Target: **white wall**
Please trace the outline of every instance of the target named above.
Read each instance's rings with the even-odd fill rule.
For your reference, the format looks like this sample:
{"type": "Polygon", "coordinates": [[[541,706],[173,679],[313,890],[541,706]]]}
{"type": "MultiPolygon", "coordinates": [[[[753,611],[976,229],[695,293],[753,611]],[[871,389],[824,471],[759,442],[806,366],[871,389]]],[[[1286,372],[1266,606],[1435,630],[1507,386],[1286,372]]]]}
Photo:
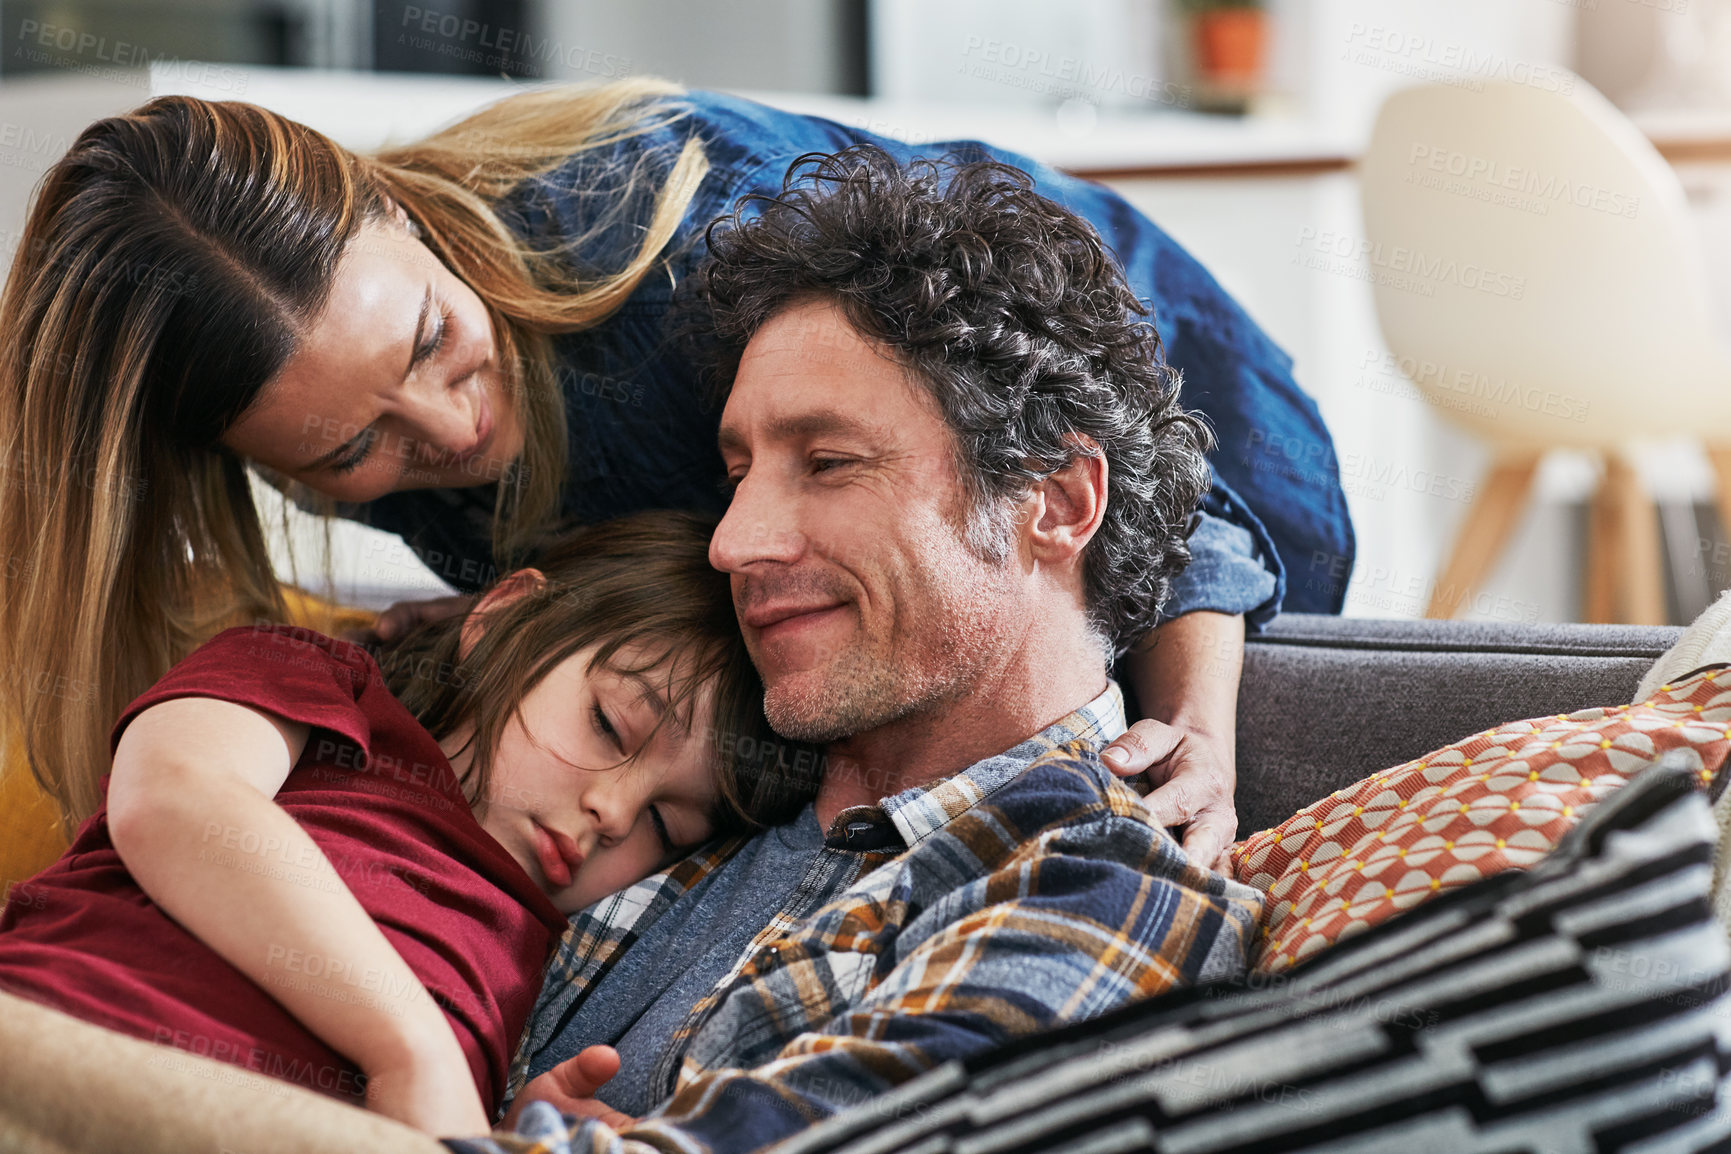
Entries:
{"type": "Polygon", "coordinates": [[[1288,24],[1279,34],[1292,43],[1304,46],[1290,66],[1307,116],[1366,134],[1384,97],[1398,88],[1420,82],[1466,82],[1506,75],[1535,67],[1573,66],[1576,7],[1558,0],[1311,0],[1283,5],[1279,11],[1288,24]]]}
{"type": "Polygon", "coordinates": [[[149,98],[148,74],[131,74],[132,83],[95,80],[54,74],[11,80],[0,85],[0,260],[8,264],[21,236],[31,196],[45,171],[65,153],[80,132],[94,120],[126,111],[149,98]]]}

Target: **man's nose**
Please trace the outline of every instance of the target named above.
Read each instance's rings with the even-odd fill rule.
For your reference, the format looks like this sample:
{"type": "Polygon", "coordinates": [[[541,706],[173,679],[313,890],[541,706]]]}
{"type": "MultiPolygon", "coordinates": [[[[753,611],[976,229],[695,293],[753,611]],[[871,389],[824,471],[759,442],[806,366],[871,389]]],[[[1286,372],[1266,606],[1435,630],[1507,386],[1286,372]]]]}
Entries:
{"type": "Polygon", "coordinates": [[[805,538],[798,528],[798,508],[790,494],[767,477],[757,477],[747,474],[735,489],[729,506],[711,539],[709,557],[713,567],[723,572],[742,573],[755,563],[767,561],[790,563],[799,559],[805,550],[805,538]]]}

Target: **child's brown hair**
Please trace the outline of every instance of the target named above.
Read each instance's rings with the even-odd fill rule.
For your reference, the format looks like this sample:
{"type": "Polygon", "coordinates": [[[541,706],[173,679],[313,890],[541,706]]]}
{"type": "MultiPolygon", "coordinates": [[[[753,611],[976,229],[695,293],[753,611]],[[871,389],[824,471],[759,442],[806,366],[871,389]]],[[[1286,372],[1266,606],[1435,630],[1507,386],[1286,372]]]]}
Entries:
{"type": "Polygon", "coordinates": [[[708,546],[716,521],[695,514],[655,510],[592,525],[565,528],[543,539],[531,562],[548,579],[541,589],[486,613],[485,627],[469,654],[459,657],[464,614],[424,624],[378,657],[389,688],[437,740],[472,725],[475,752],[462,785],[471,798],[485,797],[500,736],[524,698],[554,667],[577,651],[596,646],[590,667],[664,678],[670,715],[691,710],[697,689],[714,678],[714,711],[709,739],[723,801],[719,833],[789,821],[814,794],[821,759],[811,747],[782,739],[771,730],[763,712],[763,687],[744,645],[725,576],[709,565],[708,546]],[[626,651],[648,655],[624,665],[626,651]]]}

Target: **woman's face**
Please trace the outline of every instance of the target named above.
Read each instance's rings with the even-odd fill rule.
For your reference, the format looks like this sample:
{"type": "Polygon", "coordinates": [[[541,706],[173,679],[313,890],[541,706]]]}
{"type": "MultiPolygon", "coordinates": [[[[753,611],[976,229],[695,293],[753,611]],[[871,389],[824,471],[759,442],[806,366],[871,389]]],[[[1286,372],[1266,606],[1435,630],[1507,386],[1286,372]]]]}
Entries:
{"type": "MultiPolygon", "coordinates": [[[[477,817],[564,913],[572,913],[675,862],[715,835],[718,797],[710,731],[713,685],[705,685],[682,711],[668,712],[662,674],[640,677],[605,668],[587,669],[594,650],[587,647],[564,660],[524,697],[519,710],[500,737],[486,797],[477,804],[477,817]]],[[[617,659],[634,665],[641,654],[621,651],[617,659]]],[[[460,739],[447,739],[447,754],[455,752],[460,739]]]]}
{"type": "Polygon", "coordinates": [[[496,482],[522,450],[524,439],[488,315],[477,295],[407,231],[405,219],[366,222],[352,238],[339,265],[327,306],[283,368],[221,440],[233,451],[341,501],[358,502],[406,489],[475,486],[496,482]]]}

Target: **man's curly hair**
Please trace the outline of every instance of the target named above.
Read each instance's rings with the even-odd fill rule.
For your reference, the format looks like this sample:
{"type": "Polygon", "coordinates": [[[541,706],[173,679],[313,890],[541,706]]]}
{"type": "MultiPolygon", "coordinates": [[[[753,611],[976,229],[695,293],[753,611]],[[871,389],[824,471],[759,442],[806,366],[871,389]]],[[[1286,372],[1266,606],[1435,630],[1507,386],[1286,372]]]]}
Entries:
{"type": "Polygon", "coordinates": [[[794,304],[818,298],[834,302],[860,335],[887,350],[930,390],[951,430],[967,499],[966,541],[987,559],[1007,558],[1016,501],[1086,448],[1075,435],[1091,437],[1108,462],[1108,496],[1102,525],[1083,551],[1084,592],[1090,623],[1114,659],[1152,628],[1174,578],[1190,560],[1185,537],[1211,475],[1203,453],[1213,444],[1208,428],[1178,405],[1180,374],[1165,363],[1150,311],[1132,292],[1118,264],[1088,222],[1034,191],[1030,175],[994,161],[916,160],[904,166],[876,145],[857,145],[833,154],[809,153],[790,165],[779,196],[746,196],[707,230],[709,256],[692,283],[709,366],[723,397],[730,388],[746,344],[769,319],[794,304]]]}

